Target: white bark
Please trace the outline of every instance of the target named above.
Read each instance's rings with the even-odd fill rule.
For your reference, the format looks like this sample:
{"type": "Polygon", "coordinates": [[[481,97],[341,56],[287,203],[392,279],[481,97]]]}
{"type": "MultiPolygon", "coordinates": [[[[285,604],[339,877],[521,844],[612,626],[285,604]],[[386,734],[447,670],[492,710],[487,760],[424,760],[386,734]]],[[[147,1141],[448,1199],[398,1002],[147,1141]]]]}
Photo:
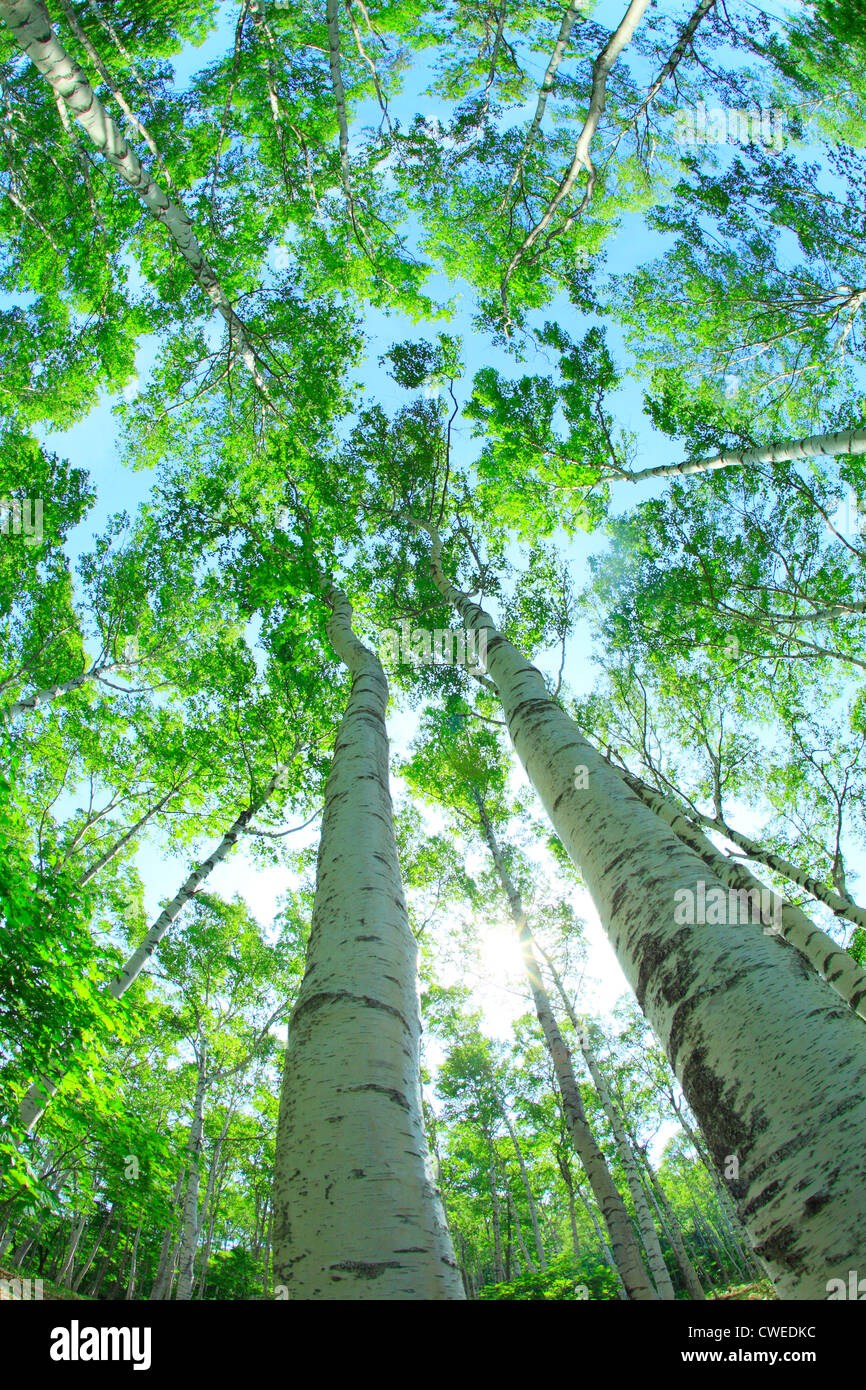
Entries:
{"type": "Polygon", "coordinates": [[[70,1237],[64,1257],[57,1276],[57,1283],[62,1285],[66,1282],[72,1267],[78,1246],[86,1225],[86,1215],[80,1214],[74,1218],[71,1226],[70,1237]]]}
{"type": "Polygon", "coordinates": [[[14,702],[2,710],[2,717],[9,721],[51,703],[58,698],[93,681],[98,681],[102,674],[123,668],[130,663],[107,663],[89,668],[78,676],[43,689],[24,699],[14,702]]]}
{"type": "MultiPolygon", "coordinates": [[[[528,1251],[524,1240],[518,1212],[503,1164],[491,1141],[493,1158],[501,1173],[503,1189],[505,1193],[510,1221],[504,1274],[505,1280],[509,1278],[509,1262],[513,1255],[514,1261],[518,1264],[517,1257],[513,1251],[513,1245],[516,1244],[530,1272],[535,1273],[536,1268],[528,1251]]],[[[491,1194],[496,1203],[496,1227],[501,1241],[501,1231],[499,1231],[500,1211],[494,1181],[494,1171],[491,1167],[491,1194]]]]}
{"type": "Polygon", "coordinates": [[[396,851],[388,777],[388,742],[384,723],[389,689],[379,660],[353,637],[348,599],[330,587],[329,639],[353,675],[352,692],[339,730],[326,789],[314,911],[304,979],[290,1021],[277,1136],[273,1205],[274,1282],[286,1285],[292,1298],[340,1300],[463,1299],[462,1285],[430,1165],[421,1104],[419,1052],[420,1022],[416,978],[416,943],[409,925],[396,851]]]}
{"type": "Polygon", "coordinates": [[[562,62],[574,23],[584,8],[583,0],[572,1],[567,7],[564,13],[558,37],[552,53],[540,88],[533,120],[525,138],[522,149],[505,194],[498,208],[500,214],[504,211],[508,195],[519,179],[542,121],[548,97],[554,86],[557,71],[562,62]]]}
{"type": "MultiPolygon", "coordinates": [[[[866,973],[850,954],[814,923],[797,905],[780,899],[779,935],[799,951],[855,1013],[866,1021],[866,973]]],[[[724,883],[735,890],[768,891],[744,864],[725,855],[694,826],[674,801],[625,771],[615,769],[640,799],[674,830],[680,840],[694,850],[724,883]]],[[[766,865],[810,891],[820,886],[813,879],[779,856],[763,851],[756,842],[709,817],[697,816],[702,825],[719,830],[748,854],[753,849],[766,865]]],[[[765,922],[769,927],[774,924],[776,915],[769,904],[765,922]]],[[[833,896],[826,889],[821,896],[824,901],[833,896]]],[[[858,908],[858,917],[866,915],[858,908]]]]}
{"type": "Polygon", "coordinates": [[[197,1080],[187,1152],[188,1156],[187,1180],[183,1211],[183,1232],[178,1263],[177,1301],[188,1301],[192,1297],[195,1257],[199,1231],[199,1219],[198,1206],[205,1097],[208,1080],[206,1065],[207,1061],[207,1048],[203,1038],[199,1045],[197,1080]]]}
{"type": "Polygon", "coordinates": [[[198,1299],[202,1298],[206,1287],[208,1266],[212,1245],[217,1206],[221,1192],[222,1176],[223,1172],[222,1149],[234,1112],[234,1100],[227,1108],[223,1127],[214,1147],[202,1209],[202,1222],[206,1227],[207,1231],[202,1251],[200,1275],[198,1287],[198,1299]]]}
{"type": "Polygon", "coordinates": [[[544,1271],[548,1264],[543,1245],[539,1228],[537,1209],[521,1147],[506,1107],[503,1100],[502,1105],[502,1112],[504,1121],[515,1150],[528,1207],[533,1234],[534,1243],[540,1270],[544,1271]]]}
{"type": "Polygon", "coordinates": [[[638,1149],[638,1155],[648,1179],[660,1220],[669,1238],[691,1299],[697,1301],[705,1300],[705,1294],[700,1278],[687,1250],[677,1217],[665,1192],[645,1153],[638,1149]]]}
{"type": "MultiPolygon", "coordinates": [[[[657,1288],[663,1298],[674,1298],[675,1294],[666,1267],[663,1274],[658,1269],[659,1260],[664,1266],[664,1259],[647,1202],[643,1183],[636,1166],[635,1152],[618,1107],[614,1101],[597,1058],[590,1044],[586,1030],[577,1016],[561,978],[549,956],[543,952],[568,1016],[574,1028],[581,1052],[613,1132],[625,1171],[639,1221],[642,1238],[650,1260],[650,1269],[657,1288]],[[670,1294],[661,1292],[670,1285],[670,1294]],[[647,1239],[654,1248],[651,1253],[647,1239]]],[[[703,1289],[680,1238],[674,1215],[662,1193],[670,1218],[668,1233],[691,1297],[697,1299],[704,1299],[703,1289]]],[[[645,1165],[653,1186],[661,1190],[647,1161],[645,1165]]]]}
{"type": "Polygon", "coordinates": [[[629,1296],[614,1258],[605,1238],[605,1234],[600,1224],[592,1201],[578,1182],[576,1188],[585,1209],[590,1217],[594,1229],[602,1251],[603,1257],[616,1278],[618,1289],[618,1299],[623,1300],[628,1300],[629,1296]]]}
{"type": "MultiPolygon", "coordinates": [[[[174,1227],[171,1218],[163,1236],[157,1270],[149,1297],[149,1301],[160,1301],[166,1299],[170,1280],[173,1280],[174,1255],[173,1251],[174,1227]]],[[[171,1210],[173,1212],[183,1190],[185,1166],[182,1164],[172,1193],[171,1210]]],[[[187,1140],[187,1149],[192,1139],[191,1130],[187,1140]]]]}
{"type": "Polygon", "coordinates": [[[501,285],[501,298],[505,308],[508,283],[515,270],[541,234],[551,223],[558,209],[574,188],[580,169],[585,169],[589,175],[581,205],[582,209],[591,199],[596,179],[596,171],[588,152],[606,104],[606,83],[608,74],[622,51],[628,44],[650,0],[631,0],[623,19],[595,60],[592,71],[592,82],[588,112],[576,144],[571,166],[561,181],[542,216],[528,233],[506,269],[501,285]]]}
{"type": "Polygon", "coordinates": [[[143,1227],[140,1223],[136,1230],[132,1247],[125,1299],[125,1301],[133,1301],[137,1275],[137,1265],[138,1247],[143,1227]]]}
{"type": "Polygon", "coordinates": [[[727,891],[699,857],[629,789],[549,695],[539,672],[498,632],[484,610],[449,584],[441,568],[441,541],[434,535],[431,564],[440,593],[456,607],[468,629],[487,630],[487,670],[498,690],[513,743],[563,843],[581,873],[624,972],[670,1060],[720,1172],[731,1155],[737,1158],[738,1176],[727,1180],[743,1220],[783,1299],[825,1298],[829,1278],[846,1278],[849,1268],[866,1267],[866,1165],[862,1143],[866,1104],[862,1083],[866,1054],[864,1025],[795,952],[785,952],[759,925],[681,924],[673,919],[677,890],[695,894],[698,880],[727,891]]]}
{"type": "Polygon", "coordinates": [[[97,1255],[103,1239],[115,1212],[116,1203],[112,1203],[104,1218],[93,1246],[89,1255],[77,1274],[71,1285],[72,1291],[77,1291],[80,1287],[93,1262],[97,1255]]]}
{"type": "Polygon", "coordinates": [[[491,1199],[491,1216],[493,1236],[494,1256],[494,1279],[496,1283],[504,1283],[505,1275],[502,1253],[500,1208],[496,1182],[496,1174],[493,1160],[492,1151],[489,1168],[489,1184],[491,1199]]]}
{"type": "Polygon", "coordinates": [[[580,1048],[598,1096],[611,1127],[634,1206],[641,1238],[647,1255],[651,1276],[661,1299],[672,1302],[675,1297],[675,1292],[664,1258],[652,1214],[630,1144],[617,1109],[613,1101],[601,1072],[591,1051],[579,1032],[580,1048]]]}
{"type": "Polygon", "coordinates": [[[678,464],[661,465],[621,474],[625,479],[633,482],[660,476],[685,475],[735,466],[755,466],[766,463],[781,462],[813,457],[847,455],[858,456],[866,453],[866,428],[857,430],[826,433],[797,439],[792,439],[742,452],[724,451],[711,456],[678,464]]]}
{"type": "Polygon", "coordinates": [[[613,1257],[629,1296],[635,1300],[650,1301],[656,1299],[656,1292],[646,1270],[625,1205],[615,1185],[587,1120],[569,1052],[555,1019],[533,950],[532,939],[521,899],[503,859],[492,825],[481,797],[476,791],[474,795],[482,833],[489,849],[519,937],[525,971],[532,994],[536,1012],[553,1065],[573,1146],[586,1174],[604,1217],[610,1236],[613,1257]]]}

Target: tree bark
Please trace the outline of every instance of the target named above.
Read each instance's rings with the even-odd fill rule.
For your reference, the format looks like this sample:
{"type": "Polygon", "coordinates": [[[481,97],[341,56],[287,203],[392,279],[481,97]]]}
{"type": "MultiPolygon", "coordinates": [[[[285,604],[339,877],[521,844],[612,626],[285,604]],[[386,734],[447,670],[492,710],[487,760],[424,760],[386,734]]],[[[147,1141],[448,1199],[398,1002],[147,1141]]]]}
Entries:
{"type": "Polygon", "coordinates": [[[463,1299],[462,1285],[431,1169],[422,1111],[419,1061],[420,1021],[416,977],[416,942],[409,925],[396,851],[388,777],[388,744],[384,721],[389,689],[380,661],[353,636],[348,598],[328,584],[325,595],[333,611],[328,630],[332,644],[353,675],[352,690],[338,734],[326,789],[313,918],[304,979],[290,1021],[278,1124],[273,1196],[274,1277],[294,1298],[340,1300],[463,1299]]]}
{"type": "Polygon", "coordinates": [[[621,474],[626,480],[635,482],[654,477],[690,474],[735,466],[753,467],[758,465],[828,455],[861,455],[866,452],[866,428],[850,431],[832,432],[789,440],[740,452],[724,451],[711,456],[678,464],[661,465],[621,474]]]}
{"type": "Polygon", "coordinates": [[[537,1208],[532,1190],[521,1147],[506,1107],[503,1101],[502,1112],[504,1121],[515,1150],[524,1189],[526,1195],[535,1248],[538,1260],[539,1270],[543,1272],[547,1267],[548,1263],[544,1250],[539,1228],[537,1208]]]}
{"type": "Polygon", "coordinates": [[[532,947],[532,940],[521,898],[512,880],[501,853],[492,824],[481,796],[473,786],[472,793],[477,807],[480,827],[492,858],[520,940],[525,973],[532,993],[536,1011],[553,1064],[574,1149],[583,1166],[602,1212],[609,1232],[613,1255],[630,1298],[637,1300],[655,1300],[656,1293],[645,1267],[625,1205],[611,1177],[587,1120],[569,1053],[553,1014],[532,947]]]}
{"type": "Polygon", "coordinates": [[[864,1025],[796,953],[784,951],[756,925],[680,924],[673,917],[679,889],[694,895],[698,880],[725,891],[700,858],[628,788],[550,696],[539,674],[498,631],[485,611],[449,583],[441,568],[441,542],[434,531],[431,564],[438,588],[473,631],[487,630],[487,667],[499,693],[512,741],[559,837],[581,873],[624,972],[671,1062],[720,1173],[729,1155],[737,1156],[739,1177],[727,1180],[747,1229],[782,1299],[825,1298],[828,1280],[866,1263],[866,1161],[861,1140],[866,1114],[862,1079],[866,1061],[864,1025]]]}
{"type": "Polygon", "coordinates": [[[197,1081],[187,1151],[188,1158],[186,1190],[183,1211],[182,1238],[178,1263],[178,1276],[176,1301],[187,1301],[191,1299],[196,1251],[199,1231],[199,1217],[198,1206],[205,1097],[208,1083],[207,1068],[207,1047],[204,1040],[200,1039],[197,1059],[198,1065],[197,1081]]]}

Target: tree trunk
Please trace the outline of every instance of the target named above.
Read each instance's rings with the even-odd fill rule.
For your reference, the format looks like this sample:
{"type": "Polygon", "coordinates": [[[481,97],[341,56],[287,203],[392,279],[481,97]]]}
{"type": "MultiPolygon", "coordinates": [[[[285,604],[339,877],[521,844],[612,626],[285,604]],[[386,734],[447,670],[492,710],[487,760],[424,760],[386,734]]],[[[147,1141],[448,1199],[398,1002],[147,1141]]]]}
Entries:
{"type": "Polygon", "coordinates": [[[503,1101],[502,1112],[504,1121],[516,1153],[523,1185],[527,1200],[535,1248],[538,1259],[539,1270],[543,1272],[547,1268],[548,1262],[546,1258],[539,1228],[537,1209],[521,1147],[506,1108],[503,1101]]]}
{"type": "Polygon", "coordinates": [[[172,237],[194,280],[226,322],[232,344],[261,392],[268,400],[266,388],[244,326],[234,309],[198,241],[187,213],[172,201],[144,167],[94,93],[85,73],[64,48],[52,29],[47,12],[33,0],[0,0],[0,17],[10,30],[18,45],[81,124],[94,145],[172,237]]]}
{"type": "Polygon", "coordinates": [[[206,1066],[207,1062],[207,1045],[201,1038],[198,1056],[198,1073],[188,1145],[188,1160],[186,1189],[183,1211],[182,1239],[180,1249],[176,1301],[187,1301],[191,1299],[196,1251],[199,1231],[199,1213],[198,1209],[205,1096],[208,1082],[206,1066]]]}
{"type": "Polygon", "coordinates": [[[234,1111],[234,1101],[227,1109],[224,1124],[214,1148],[202,1210],[202,1224],[206,1225],[207,1231],[201,1258],[201,1272],[198,1289],[199,1301],[203,1297],[212,1242],[222,1169],[221,1163],[222,1155],[222,1148],[234,1111]]]}
{"type": "Polygon", "coordinates": [[[617,1265],[599,1222],[592,1201],[583,1190],[581,1184],[577,1183],[576,1189],[590,1218],[601,1248],[604,1259],[615,1276],[618,1287],[618,1300],[628,1300],[629,1295],[617,1265]]]}
{"type": "Polygon", "coordinates": [[[72,1267],[78,1246],[86,1225],[86,1216],[82,1214],[77,1216],[73,1221],[70,1234],[70,1238],[64,1258],[57,1276],[56,1282],[62,1285],[66,1283],[72,1267]]]}
{"type": "Polygon", "coordinates": [[[501,1237],[501,1221],[499,1200],[496,1185],[496,1175],[492,1155],[489,1170],[489,1183],[491,1198],[491,1208],[494,1251],[494,1282],[499,1283],[504,1282],[504,1272],[501,1237]]]}
{"type": "Polygon", "coordinates": [[[676,1215],[665,1193],[658,1177],[652,1168],[646,1155],[639,1149],[635,1149],[641,1160],[657,1204],[660,1218],[672,1246],[690,1298],[696,1301],[705,1300],[705,1293],[698,1274],[688,1254],[676,1215]]]}
{"type": "Polygon", "coordinates": [[[495,833],[482,798],[473,786],[471,790],[478,810],[479,824],[492,858],[520,940],[524,967],[538,1017],[553,1064],[574,1149],[583,1166],[602,1212],[609,1232],[613,1255],[630,1298],[637,1300],[654,1300],[657,1295],[645,1267],[625,1205],[614,1183],[587,1120],[569,1053],[555,1019],[533,950],[532,939],[521,899],[503,859],[495,833]]]}
{"type": "Polygon", "coordinates": [[[506,1196],[508,1221],[505,1269],[505,1281],[510,1282],[510,1263],[512,1254],[516,1263],[518,1263],[514,1248],[515,1243],[520,1251],[530,1273],[537,1273],[536,1268],[526,1248],[519,1217],[505,1170],[500,1158],[492,1144],[492,1139],[489,1139],[493,1156],[501,1176],[503,1189],[506,1196]]]}
{"type": "Polygon", "coordinates": [[[660,1298],[665,1301],[674,1301],[675,1292],[665,1261],[646,1194],[623,1123],[589,1043],[585,1030],[575,1013],[558,973],[545,953],[556,985],[576,1034],[577,1041],[597,1094],[612,1131],[634,1206],[640,1234],[647,1256],[651,1275],[660,1298]]]}
{"type": "MultiPolygon", "coordinates": [[[[149,1301],[160,1301],[166,1299],[170,1273],[170,1265],[173,1259],[172,1251],[175,1229],[173,1221],[170,1217],[163,1236],[156,1276],[149,1297],[149,1301]]],[[[170,1208],[173,1215],[183,1189],[186,1163],[185,1159],[181,1166],[172,1194],[170,1208]]],[[[191,1130],[187,1143],[187,1151],[192,1135],[191,1130]]]]}
{"type": "Polygon", "coordinates": [[[628,788],[548,693],[541,676],[498,632],[483,609],[448,583],[441,568],[441,543],[435,533],[431,564],[438,587],[473,631],[487,630],[488,671],[498,689],[513,743],[563,843],[579,869],[624,972],[672,1064],[720,1173],[728,1156],[737,1156],[739,1177],[726,1180],[756,1247],[783,1299],[825,1298],[830,1278],[846,1279],[849,1268],[866,1267],[866,1165],[862,1143],[866,1104],[861,1080],[866,1064],[866,1033],[861,1022],[803,960],[753,925],[681,924],[674,916],[682,892],[694,899],[698,881],[726,896],[726,889],[692,850],[628,788]]]}
{"type": "Polygon", "coordinates": [[[416,977],[416,943],[408,921],[394,839],[385,719],[389,689],[379,660],[353,637],[348,599],[328,585],[326,597],[334,612],[327,629],[333,645],[353,675],[351,692],[337,738],[326,790],[314,911],[304,979],[290,1021],[277,1134],[273,1202],[274,1277],[298,1299],[356,1300],[463,1299],[462,1285],[431,1169],[422,1111],[419,1060],[420,1021],[416,977]]]}
{"type": "Polygon", "coordinates": [[[71,1285],[72,1290],[77,1292],[97,1255],[103,1239],[116,1210],[116,1203],[112,1203],[104,1218],[99,1230],[96,1240],[89,1255],[79,1271],[71,1285]]]}
{"type": "Polygon", "coordinates": [[[144,1226],[140,1223],[136,1230],[132,1247],[128,1279],[125,1297],[125,1301],[133,1301],[137,1275],[137,1259],[139,1243],[143,1227],[144,1226]]]}
{"type": "Polygon", "coordinates": [[[92,1297],[97,1297],[100,1290],[115,1249],[121,1234],[122,1226],[119,1221],[115,1226],[107,1249],[101,1262],[96,1276],[89,1292],[92,1297]]]}

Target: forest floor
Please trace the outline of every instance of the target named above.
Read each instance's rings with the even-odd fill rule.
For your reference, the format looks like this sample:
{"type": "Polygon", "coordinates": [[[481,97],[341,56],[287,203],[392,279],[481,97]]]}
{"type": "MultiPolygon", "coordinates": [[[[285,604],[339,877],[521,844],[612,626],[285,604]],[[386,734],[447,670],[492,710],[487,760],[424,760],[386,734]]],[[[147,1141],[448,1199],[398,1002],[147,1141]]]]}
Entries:
{"type": "Polygon", "coordinates": [[[769,1281],[759,1281],[755,1282],[728,1286],[727,1288],[710,1292],[707,1297],[712,1300],[730,1300],[743,1301],[766,1300],[776,1300],[777,1297],[769,1281]]]}

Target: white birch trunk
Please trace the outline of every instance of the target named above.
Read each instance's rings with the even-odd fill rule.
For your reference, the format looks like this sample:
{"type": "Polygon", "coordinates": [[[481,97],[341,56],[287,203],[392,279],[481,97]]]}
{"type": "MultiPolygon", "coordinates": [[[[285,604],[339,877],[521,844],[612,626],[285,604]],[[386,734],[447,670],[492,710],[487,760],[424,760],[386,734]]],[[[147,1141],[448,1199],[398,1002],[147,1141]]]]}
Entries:
{"type": "Polygon", "coordinates": [[[125,1301],[130,1301],[134,1299],[134,1294],[137,1276],[137,1267],[138,1247],[143,1227],[140,1223],[136,1230],[131,1255],[127,1286],[125,1294],[125,1301]]]}
{"type": "MultiPolygon", "coordinates": [[[[487,1138],[492,1158],[501,1177],[502,1185],[506,1198],[509,1217],[509,1241],[506,1253],[505,1279],[509,1280],[508,1265],[509,1253],[513,1255],[516,1264],[518,1263],[516,1253],[513,1249],[515,1242],[530,1272],[536,1273],[536,1267],[526,1247],[519,1216],[509,1182],[505,1166],[492,1140],[492,1136],[488,1133],[487,1138]],[[512,1225],[513,1229],[514,1241],[511,1240],[512,1225]]],[[[496,1210],[501,1222],[501,1214],[494,1182],[494,1170],[490,1168],[491,1194],[496,1196],[496,1210]]]]}
{"type": "Polygon", "coordinates": [[[585,1029],[576,1015],[557,971],[545,953],[556,985],[576,1034],[577,1042],[599,1099],[612,1131],[634,1206],[642,1241],[647,1254],[651,1276],[661,1299],[672,1302],[675,1298],[675,1291],[667,1268],[642,1180],[636,1166],[635,1157],[621,1118],[587,1038],[585,1029]]]}
{"type": "Polygon", "coordinates": [[[500,1207],[496,1184],[496,1174],[491,1152],[491,1159],[489,1167],[489,1184],[491,1199],[491,1219],[493,1236],[494,1258],[494,1279],[496,1283],[504,1282],[505,1275],[502,1252],[501,1231],[501,1218],[500,1207]]]}
{"type": "Polygon", "coordinates": [[[73,1292],[78,1291],[98,1252],[114,1214],[117,1203],[112,1203],[102,1222],[96,1239],[89,1255],[77,1274],[71,1285],[73,1292]]]}
{"type": "Polygon", "coordinates": [[[660,476],[685,475],[735,466],[751,467],[763,464],[823,456],[858,455],[866,454],[866,428],[849,431],[832,432],[782,441],[778,443],[740,452],[726,451],[700,459],[677,464],[661,465],[621,474],[624,478],[633,482],[660,476]]]}
{"type": "Polygon", "coordinates": [[[515,1151],[527,1200],[535,1248],[539,1264],[539,1269],[543,1272],[548,1266],[539,1228],[537,1209],[521,1147],[506,1108],[503,1101],[502,1108],[503,1118],[515,1151]]]}
{"type": "Polygon", "coordinates": [[[795,952],[786,952],[757,925],[680,924],[673,918],[678,889],[694,895],[699,881],[728,892],[697,855],[625,785],[548,693],[540,673],[499,633],[484,610],[449,584],[441,568],[441,543],[435,533],[431,561],[436,584],[472,631],[487,629],[487,667],[500,696],[512,741],[559,837],[581,873],[624,972],[671,1062],[720,1172],[735,1157],[738,1176],[726,1178],[749,1234],[783,1299],[826,1298],[828,1280],[847,1277],[850,1268],[866,1267],[866,1155],[864,1151],[866,1040],[863,1024],[795,952]]]}
{"type": "Polygon", "coordinates": [[[638,1150],[638,1155],[648,1179],[653,1194],[660,1220],[667,1233],[678,1262],[690,1299],[697,1301],[705,1300],[705,1294],[702,1283],[689,1255],[677,1217],[658,1178],[645,1154],[638,1150]]]}
{"type": "Polygon", "coordinates": [[[594,1205],[579,1183],[576,1183],[576,1189],[590,1218],[602,1251],[603,1257],[616,1278],[618,1289],[618,1299],[625,1301],[629,1298],[628,1292],[622,1278],[595,1211],[594,1205]]]}
{"type": "Polygon", "coordinates": [[[74,1218],[71,1228],[69,1242],[62,1263],[58,1272],[57,1281],[61,1285],[65,1283],[71,1270],[77,1249],[86,1225],[86,1216],[82,1214],[74,1218]]]}
{"type": "MultiPolygon", "coordinates": [[[[76,677],[43,689],[2,709],[2,717],[9,721],[51,703],[58,698],[84,685],[93,680],[97,680],[101,674],[122,668],[128,663],[108,663],[100,666],[95,666],[76,677]]],[[[0,14],[2,14],[2,4],[0,4],[0,14]]]]}
{"type": "MultiPolygon", "coordinates": [[[[850,954],[812,921],[797,905],[780,899],[779,935],[801,953],[853,1011],[866,1021],[866,973],[850,954]]],[[[673,829],[677,836],[704,860],[724,883],[736,890],[769,892],[744,864],[725,855],[695,826],[672,800],[624,770],[614,768],[639,798],[673,829]]],[[[699,816],[701,823],[720,832],[750,855],[762,860],[768,867],[792,880],[829,905],[840,904],[846,916],[866,926],[866,912],[842,900],[780,856],[762,850],[756,842],[709,817],[699,816]]],[[[776,915],[772,904],[765,898],[768,905],[765,924],[772,925],[776,915]]]]}
{"type": "Polygon", "coordinates": [[[481,796],[473,789],[481,830],[491,855],[519,937],[525,971],[532,994],[536,1012],[553,1065],[573,1146],[597,1199],[609,1232],[614,1259],[630,1298],[643,1301],[655,1300],[657,1296],[644,1264],[625,1205],[613,1181],[585,1114],[570,1055],[555,1019],[534,954],[531,937],[521,899],[506,867],[490,820],[481,796]]]}
{"type": "Polygon", "coordinates": [[[205,1096],[208,1082],[206,1066],[207,1050],[205,1042],[201,1039],[198,1057],[198,1073],[188,1145],[188,1169],[183,1211],[183,1232],[178,1263],[177,1301],[188,1301],[192,1297],[195,1257],[199,1231],[199,1216],[198,1207],[205,1096]]]}
{"type": "MultiPolygon", "coordinates": [[[[165,1230],[161,1246],[157,1270],[149,1297],[149,1301],[160,1301],[166,1298],[170,1274],[170,1266],[173,1270],[173,1255],[172,1250],[174,1235],[174,1223],[170,1221],[165,1230]]],[[[173,1191],[170,1205],[173,1213],[182,1192],[185,1172],[185,1161],[181,1166],[173,1191]]],[[[192,1137],[191,1131],[187,1141],[187,1151],[192,1137]]]]}
{"type": "Polygon", "coordinates": [[[388,686],[379,660],[353,637],[348,599],[329,586],[326,596],[334,611],[327,628],[332,644],[353,675],[352,690],[338,734],[326,789],[314,911],[304,979],[290,1021],[278,1125],[273,1200],[274,1281],[287,1286],[293,1298],[339,1300],[463,1299],[462,1284],[432,1174],[422,1113],[419,1058],[420,1018],[416,978],[416,943],[409,925],[394,839],[385,724],[388,686]]]}
{"type": "Polygon", "coordinates": [[[206,1285],[208,1264],[212,1245],[217,1206],[221,1190],[223,1169],[222,1149],[234,1111],[234,1101],[227,1109],[224,1125],[215,1145],[202,1208],[202,1223],[206,1228],[206,1236],[202,1251],[200,1276],[197,1296],[201,1300],[206,1285]]]}

